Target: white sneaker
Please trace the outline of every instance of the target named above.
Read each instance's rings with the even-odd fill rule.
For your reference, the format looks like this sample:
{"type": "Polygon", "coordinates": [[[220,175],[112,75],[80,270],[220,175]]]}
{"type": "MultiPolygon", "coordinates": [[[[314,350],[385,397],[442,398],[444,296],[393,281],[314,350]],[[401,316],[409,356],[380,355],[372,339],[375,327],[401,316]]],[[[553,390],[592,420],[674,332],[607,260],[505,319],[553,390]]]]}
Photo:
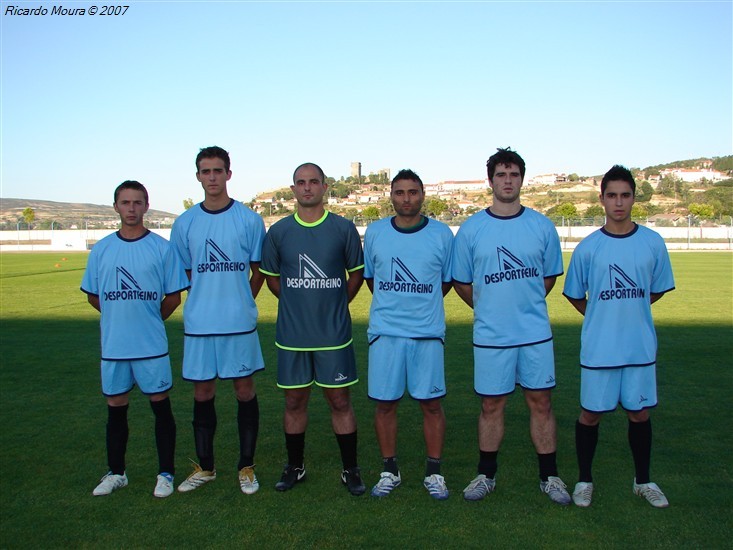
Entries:
{"type": "Polygon", "coordinates": [[[216,478],[216,470],[211,471],[203,470],[198,464],[194,463],[194,471],[189,475],[187,479],[178,486],[178,492],[189,492],[216,478]]]}
{"type": "Polygon", "coordinates": [[[254,465],[243,467],[239,472],[239,480],[241,491],[245,494],[251,495],[257,492],[259,488],[259,483],[254,472],[254,465]]]}
{"type": "Polygon", "coordinates": [[[158,475],[155,488],[153,493],[154,497],[163,498],[170,496],[174,492],[173,477],[170,473],[165,472],[158,475]]]}
{"type": "Polygon", "coordinates": [[[473,501],[477,501],[482,499],[495,490],[496,482],[494,478],[487,478],[484,474],[480,474],[476,477],[475,477],[463,491],[465,500],[473,501]]]}
{"type": "Polygon", "coordinates": [[[546,493],[552,502],[565,506],[570,504],[571,498],[566,489],[566,486],[560,478],[556,476],[549,476],[547,482],[541,481],[540,484],[540,488],[541,492],[546,493]]]}
{"type": "Polygon", "coordinates": [[[645,498],[653,507],[660,508],[664,508],[669,506],[669,502],[664,494],[661,490],[655,483],[651,482],[644,484],[637,484],[634,478],[633,489],[634,494],[645,498]]]}
{"type": "Polygon", "coordinates": [[[575,487],[574,491],[572,495],[572,499],[575,505],[581,507],[590,507],[592,500],[593,486],[593,482],[578,482],[575,487]]]}
{"type": "Polygon", "coordinates": [[[104,496],[110,494],[117,489],[122,488],[128,485],[128,479],[125,472],[121,475],[115,474],[108,472],[100,481],[96,488],[92,491],[94,496],[104,496]]]}
{"type": "Polygon", "coordinates": [[[380,479],[371,490],[371,495],[375,497],[385,497],[401,484],[401,477],[399,473],[395,475],[390,472],[385,471],[380,474],[380,479]]]}
{"type": "Polygon", "coordinates": [[[447,487],[443,476],[438,474],[433,474],[424,478],[424,487],[429,491],[430,496],[438,500],[446,500],[449,496],[449,491],[447,487]]]}

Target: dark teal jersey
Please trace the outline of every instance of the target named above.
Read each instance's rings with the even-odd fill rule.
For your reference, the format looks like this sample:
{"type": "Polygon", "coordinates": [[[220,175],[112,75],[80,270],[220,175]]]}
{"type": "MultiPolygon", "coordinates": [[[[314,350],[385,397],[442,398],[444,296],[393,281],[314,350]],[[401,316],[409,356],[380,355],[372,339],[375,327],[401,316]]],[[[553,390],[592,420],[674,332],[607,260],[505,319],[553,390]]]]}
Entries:
{"type": "Polygon", "coordinates": [[[276,343],[278,347],[297,351],[338,349],[347,346],[352,340],[351,320],[348,305],[346,272],[352,272],[363,268],[364,262],[360,237],[353,223],[327,211],[319,221],[307,224],[294,215],[280,220],[269,229],[262,250],[261,272],[267,275],[280,277],[280,292],[276,330],[276,343]]]}

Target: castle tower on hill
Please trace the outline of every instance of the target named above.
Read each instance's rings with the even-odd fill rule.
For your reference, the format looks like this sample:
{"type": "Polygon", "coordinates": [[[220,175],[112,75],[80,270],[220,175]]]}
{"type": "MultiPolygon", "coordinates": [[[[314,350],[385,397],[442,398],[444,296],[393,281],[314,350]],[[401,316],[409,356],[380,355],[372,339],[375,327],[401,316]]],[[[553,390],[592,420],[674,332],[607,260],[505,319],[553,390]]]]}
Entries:
{"type": "Polygon", "coordinates": [[[361,163],[359,162],[351,162],[351,177],[360,179],[362,175],[361,168],[361,163]]]}

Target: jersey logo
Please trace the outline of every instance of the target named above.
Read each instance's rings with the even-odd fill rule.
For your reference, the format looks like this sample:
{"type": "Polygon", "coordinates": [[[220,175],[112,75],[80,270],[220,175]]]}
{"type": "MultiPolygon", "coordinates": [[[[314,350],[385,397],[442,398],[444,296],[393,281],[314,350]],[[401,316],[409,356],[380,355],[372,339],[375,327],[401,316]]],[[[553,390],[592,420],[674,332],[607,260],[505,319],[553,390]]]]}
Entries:
{"type": "Polygon", "coordinates": [[[323,270],[306,254],[299,254],[299,277],[304,278],[320,278],[324,279],[328,277],[323,270]]]}
{"type": "Polygon", "coordinates": [[[123,267],[116,267],[116,283],[117,289],[122,290],[141,290],[140,286],[135,279],[132,274],[123,267]]]}
{"type": "Polygon", "coordinates": [[[230,257],[211,239],[206,239],[204,250],[204,261],[197,266],[197,273],[218,272],[240,272],[238,271],[248,272],[249,268],[248,264],[244,262],[240,262],[232,261],[230,257]]]}
{"type": "Polygon", "coordinates": [[[378,281],[377,290],[384,291],[402,292],[420,294],[429,294],[433,292],[433,284],[424,283],[420,283],[418,279],[401,259],[393,257],[391,261],[391,268],[390,273],[391,277],[391,281],[378,281]]]}
{"type": "Polygon", "coordinates": [[[329,278],[327,274],[318,266],[314,260],[304,253],[298,253],[298,277],[285,277],[285,283],[288,288],[316,289],[328,289],[341,288],[343,284],[341,277],[337,277],[329,278]]]}
{"type": "Polygon", "coordinates": [[[231,260],[213,240],[207,238],[205,246],[205,252],[206,258],[208,262],[230,262],[231,260]]]}
{"type": "Polygon", "coordinates": [[[486,285],[524,279],[540,277],[540,272],[538,268],[534,267],[529,267],[517,256],[505,247],[501,246],[497,248],[497,254],[499,269],[497,272],[484,275],[484,281],[486,285]]]}
{"type": "Polygon", "coordinates": [[[125,268],[121,266],[115,267],[116,285],[115,290],[102,292],[104,301],[136,300],[153,301],[158,301],[158,291],[144,291],[130,272],[125,268]]]}
{"type": "Polygon", "coordinates": [[[603,301],[644,298],[646,294],[645,289],[639,288],[639,286],[618,264],[609,264],[609,290],[603,290],[599,292],[598,300],[603,301]]]}

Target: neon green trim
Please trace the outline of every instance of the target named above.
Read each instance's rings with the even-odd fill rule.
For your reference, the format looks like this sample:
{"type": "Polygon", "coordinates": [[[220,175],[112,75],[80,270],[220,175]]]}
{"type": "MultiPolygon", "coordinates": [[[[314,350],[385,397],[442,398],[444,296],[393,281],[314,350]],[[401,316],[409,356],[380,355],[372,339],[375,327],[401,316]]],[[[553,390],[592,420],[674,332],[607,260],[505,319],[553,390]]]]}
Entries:
{"type": "Polygon", "coordinates": [[[277,342],[276,343],[276,347],[288,351],[330,351],[342,349],[349,346],[353,342],[353,338],[346,343],[342,345],[329,347],[307,348],[300,348],[290,347],[284,346],[277,342]]]}
{"type": "Polygon", "coordinates": [[[309,387],[313,385],[315,381],[312,381],[308,383],[303,385],[289,386],[282,385],[278,383],[279,384],[276,384],[278,388],[285,389],[300,389],[309,387]]]}
{"type": "Polygon", "coordinates": [[[260,269],[260,272],[266,275],[277,277],[280,277],[280,274],[276,273],[274,273],[260,269]]]}
{"type": "Polygon", "coordinates": [[[333,389],[342,388],[348,387],[355,384],[359,382],[359,381],[358,377],[357,379],[353,381],[343,385],[331,385],[321,384],[316,381],[315,384],[320,387],[333,389]]]}
{"type": "Polygon", "coordinates": [[[347,269],[347,273],[351,273],[358,270],[366,268],[365,267],[364,263],[360,265],[355,267],[351,269],[347,269]]]}
{"type": "Polygon", "coordinates": [[[302,220],[298,217],[297,211],[294,215],[294,218],[297,223],[305,227],[314,227],[322,223],[326,219],[329,214],[328,210],[324,212],[323,216],[315,222],[309,223],[302,220]]]}

